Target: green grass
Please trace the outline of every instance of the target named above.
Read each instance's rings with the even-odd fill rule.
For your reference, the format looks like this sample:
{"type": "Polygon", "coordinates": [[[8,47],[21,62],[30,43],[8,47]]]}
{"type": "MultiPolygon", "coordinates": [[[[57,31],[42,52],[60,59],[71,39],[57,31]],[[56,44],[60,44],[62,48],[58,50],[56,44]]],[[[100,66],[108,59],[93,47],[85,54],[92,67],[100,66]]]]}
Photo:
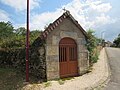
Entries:
{"type": "MultiPolygon", "coordinates": [[[[23,73],[18,70],[11,68],[0,68],[0,90],[21,90],[22,87],[25,86],[25,73],[23,73]]],[[[34,77],[31,75],[30,74],[29,81],[30,79],[29,83],[34,84],[38,83],[38,79],[34,77]]]]}
{"type": "Polygon", "coordinates": [[[15,90],[19,89],[25,85],[23,83],[25,79],[24,78],[25,76],[16,70],[15,69],[5,68],[0,68],[0,90],[15,90]]]}
{"type": "Polygon", "coordinates": [[[49,81],[48,81],[44,83],[45,87],[47,87],[51,86],[51,82],[49,81]]]}
{"type": "Polygon", "coordinates": [[[65,83],[66,82],[60,79],[59,81],[58,79],[58,83],[61,85],[65,83]]]}
{"type": "Polygon", "coordinates": [[[74,79],[74,77],[69,77],[65,78],[60,79],[63,81],[74,79]]]}
{"type": "Polygon", "coordinates": [[[63,78],[58,80],[58,82],[60,85],[64,84],[66,80],[70,80],[75,78],[73,77],[69,77],[67,78],[63,78]]]}

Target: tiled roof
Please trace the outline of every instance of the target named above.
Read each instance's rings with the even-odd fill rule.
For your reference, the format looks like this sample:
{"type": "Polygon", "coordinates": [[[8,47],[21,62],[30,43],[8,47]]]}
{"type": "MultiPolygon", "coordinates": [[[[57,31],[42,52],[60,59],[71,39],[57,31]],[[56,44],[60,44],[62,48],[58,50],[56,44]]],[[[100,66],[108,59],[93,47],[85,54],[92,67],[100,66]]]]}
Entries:
{"type": "Polygon", "coordinates": [[[76,21],[70,13],[69,11],[65,11],[67,12],[63,13],[63,15],[62,15],[52,23],[50,23],[48,27],[44,30],[40,37],[42,38],[40,39],[46,39],[47,35],[51,33],[49,32],[51,32],[61,23],[62,23],[65,18],[70,18],[70,19],[81,31],[86,37],[87,39],[88,37],[86,31],[84,30],[78,22],[79,21],[76,21]]]}

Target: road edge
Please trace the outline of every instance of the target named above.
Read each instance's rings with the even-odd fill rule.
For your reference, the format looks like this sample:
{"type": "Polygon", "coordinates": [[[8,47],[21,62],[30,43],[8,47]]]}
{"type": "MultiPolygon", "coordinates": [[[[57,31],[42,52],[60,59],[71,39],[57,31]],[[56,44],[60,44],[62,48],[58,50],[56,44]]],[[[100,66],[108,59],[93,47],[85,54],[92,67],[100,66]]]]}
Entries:
{"type": "Polygon", "coordinates": [[[103,78],[99,80],[96,84],[86,90],[97,90],[102,88],[105,87],[106,84],[110,81],[110,77],[111,73],[109,64],[108,60],[109,60],[108,54],[105,47],[104,49],[103,47],[104,51],[105,55],[104,53],[105,62],[105,64],[104,62],[106,72],[104,73],[103,78]]]}
{"type": "Polygon", "coordinates": [[[85,88],[85,90],[97,90],[103,88],[101,87],[105,87],[105,85],[109,82],[110,78],[110,68],[108,62],[108,56],[105,48],[104,48],[100,51],[104,50],[104,54],[105,52],[104,56],[105,62],[104,64],[106,72],[104,74],[102,79],[101,79],[95,84],[90,87],[85,88]],[[106,57],[106,58],[105,59],[105,57],[106,57]]]}

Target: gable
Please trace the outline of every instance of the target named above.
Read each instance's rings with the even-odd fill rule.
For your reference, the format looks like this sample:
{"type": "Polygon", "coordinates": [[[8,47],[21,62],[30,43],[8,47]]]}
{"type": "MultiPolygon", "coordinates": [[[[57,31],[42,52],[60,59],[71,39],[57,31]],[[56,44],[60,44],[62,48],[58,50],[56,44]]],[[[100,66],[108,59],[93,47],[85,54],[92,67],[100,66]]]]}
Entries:
{"type": "MultiPolygon", "coordinates": [[[[60,39],[65,37],[69,37],[74,39],[75,40],[80,39],[85,40],[86,40],[86,38],[84,34],[82,32],[70,19],[71,18],[66,18],[66,20],[65,18],[63,22],[58,25],[60,26],[58,26],[51,32],[47,35],[46,39],[46,43],[48,44],[59,43],[60,39]]],[[[82,42],[81,40],[79,41],[82,42]]]]}
{"type": "Polygon", "coordinates": [[[50,34],[55,32],[59,32],[58,29],[61,30],[73,30],[71,31],[75,30],[78,30],[77,33],[78,31],[82,33],[80,34],[85,36],[86,39],[87,37],[87,33],[85,31],[80,25],[72,16],[69,11],[65,11],[67,12],[63,13],[63,15],[61,16],[51,24],[49,24],[49,25],[41,35],[42,40],[43,39],[46,39],[50,34]]]}
{"type": "Polygon", "coordinates": [[[70,32],[74,34],[75,36],[75,33],[79,35],[81,38],[85,38],[85,36],[82,32],[81,29],[80,29],[74,24],[70,18],[68,18],[64,19],[64,20],[60,25],[60,30],[66,32],[70,32]]]}

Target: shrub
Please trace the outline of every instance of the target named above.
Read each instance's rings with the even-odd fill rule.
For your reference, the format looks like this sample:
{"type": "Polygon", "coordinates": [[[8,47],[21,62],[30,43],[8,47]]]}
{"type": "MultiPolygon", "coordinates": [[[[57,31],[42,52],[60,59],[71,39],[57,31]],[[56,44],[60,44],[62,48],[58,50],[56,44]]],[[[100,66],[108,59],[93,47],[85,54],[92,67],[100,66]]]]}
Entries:
{"type": "MultiPolygon", "coordinates": [[[[30,55],[29,58],[29,70],[30,76],[34,76],[35,77],[39,80],[43,81],[46,80],[46,69],[45,54],[44,41],[40,40],[40,38],[38,38],[34,44],[30,47],[29,54],[30,55]]],[[[25,48],[20,48],[22,49],[12,49],[8,50],[6,49],[0,50],[0,67],[10,67],[15,68],[25,73],[25,64],[26,66],[25,61],[25,48]]]]}
{"type": "Polygon", "coordinates": [[[94,34],[95,32],[93,30],[89,29],[87,33],[88,33],[88,39],[89,37],[88,42],[86,45],[89,52],[89,56],[90,64],[97,62],[98,58],[97,44],[98,40],[97,42],[98,39],[97,39],[94,34]]]}

